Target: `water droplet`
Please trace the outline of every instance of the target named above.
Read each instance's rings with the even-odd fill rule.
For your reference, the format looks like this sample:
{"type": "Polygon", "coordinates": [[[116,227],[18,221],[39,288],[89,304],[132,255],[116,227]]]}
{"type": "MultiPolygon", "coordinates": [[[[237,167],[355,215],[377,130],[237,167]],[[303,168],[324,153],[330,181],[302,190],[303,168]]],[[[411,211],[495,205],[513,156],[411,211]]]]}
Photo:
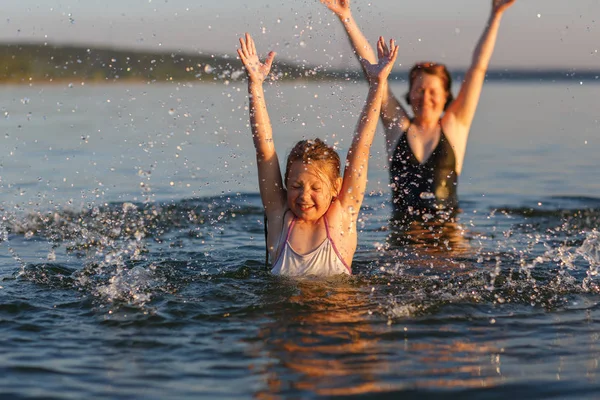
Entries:
{"type": "Polygon", "coordinates": [[[232,71],[231,77],[233,80],[237,80],[239,78],[244,75],[244,71],[242,70],[238,70],[233,72],[232,71]]]}

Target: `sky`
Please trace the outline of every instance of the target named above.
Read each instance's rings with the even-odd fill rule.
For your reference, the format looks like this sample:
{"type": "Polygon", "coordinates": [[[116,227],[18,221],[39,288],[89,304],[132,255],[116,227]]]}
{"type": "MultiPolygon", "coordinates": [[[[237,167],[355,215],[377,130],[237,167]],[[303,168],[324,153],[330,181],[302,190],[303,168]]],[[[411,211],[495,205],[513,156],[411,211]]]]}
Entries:
{"type": "MultiPolygon", "coordinates": [[[[256,40],[259,52],[276,51],[278,59],[336,68],[358,68],[340,22],[317,0],[101,0],[4,0],[0,32],[0,42],[29,42],[153,50],[169,52],[180,51],[208,54],[236,56],[237,38],[245,32],[250,32],[256,40]]],[[[400,45],[399,64],[408,67],[416,62],[427,60],[446,63],[450,68],[464,68],[470,63],[472,52],[489,16],[491,0],[352,0],[353,15],[368,39],[373,43],[379,35],[396,39],[400,45]]],[[[600,69],[600,0],[518,0],[504,15],[491,67],[500,68],[553,68],[600,69]]]]}

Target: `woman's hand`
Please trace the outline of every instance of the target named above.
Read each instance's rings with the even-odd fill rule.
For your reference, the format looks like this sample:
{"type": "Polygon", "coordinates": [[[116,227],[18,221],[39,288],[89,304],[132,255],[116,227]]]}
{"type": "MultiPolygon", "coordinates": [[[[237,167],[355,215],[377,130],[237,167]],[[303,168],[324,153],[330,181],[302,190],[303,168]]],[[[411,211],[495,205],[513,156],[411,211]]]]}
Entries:
{"type": "Polygon", "coordinates": [[[320,0],[322,4],[326,6],[339,17],[344,19],[349,17],[351,12],[350,9],[350,0],[320,0]]]}
{"type": "Polygon", "coordinates": [[[368,61],[364,59],[360,59],[370,84],[378,84],[384,82],[388,77],[392,69],[398,54],[398,50],[399,46],[395,45],[394,39],[390,40],[389,49],[384,38],[380,37],[377,44],[378,62],[377,64],[372,64],[368,61]]]}
{"type": "Polygon", "coordinates": [[[240,38],[240,48],[237,52],[246,70],[249,81],[253,83],[261,83],[265,80],[269,73],[276,53],[272,51],[269,53],[264,63],[261,63],[256,52],[255,42],[247,32],[244,38],[240,38]]]}
{"type": "Polygon", "coordinates": [[[496,14],[498,13],[502,13],[507,9],[513,4],[514,4],[516,0],[492,0],[492,13],[496,14]]]}

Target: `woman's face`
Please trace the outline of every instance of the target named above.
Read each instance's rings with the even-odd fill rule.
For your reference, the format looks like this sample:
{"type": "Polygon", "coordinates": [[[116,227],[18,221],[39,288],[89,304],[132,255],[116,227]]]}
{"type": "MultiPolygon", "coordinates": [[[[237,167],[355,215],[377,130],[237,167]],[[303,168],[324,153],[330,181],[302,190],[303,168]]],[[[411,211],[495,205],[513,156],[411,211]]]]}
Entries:
{"type": "Polygon", "coordinates": [[[415,78],[409,93],[410,100],[410,104],[413,110],[415,116],[425,119],[439,119],[444,110],[448,95],[444,87],[444,82],[440,77],[426,73],[420,73],[415,78]]]}

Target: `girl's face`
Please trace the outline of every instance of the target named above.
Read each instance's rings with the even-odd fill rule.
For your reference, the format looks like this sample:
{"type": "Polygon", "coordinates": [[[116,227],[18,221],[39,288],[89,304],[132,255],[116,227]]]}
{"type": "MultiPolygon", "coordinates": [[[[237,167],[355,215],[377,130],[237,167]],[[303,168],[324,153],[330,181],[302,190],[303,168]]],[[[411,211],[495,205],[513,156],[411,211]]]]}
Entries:
{"type": "Polygon", "coordinates": [[[300,219],[310,221],[316,221],[322,217],[327,211],[336,193],[335,189],[329,181],[325,173],[317,164],[306,164],[301,161],[296,161],[291,164],[288,176],[287,189],[287,199],[288,205],[292,212],[300,219]]]}
{"type": "Polygon", "coordinates": [[[411,106],[415,115],[425,119],[439,119],[443,112],[447,99],[447,95],[443,81],[440,77],[426,73],[420,73],[415,79],[409,93],[411,106]]]}

